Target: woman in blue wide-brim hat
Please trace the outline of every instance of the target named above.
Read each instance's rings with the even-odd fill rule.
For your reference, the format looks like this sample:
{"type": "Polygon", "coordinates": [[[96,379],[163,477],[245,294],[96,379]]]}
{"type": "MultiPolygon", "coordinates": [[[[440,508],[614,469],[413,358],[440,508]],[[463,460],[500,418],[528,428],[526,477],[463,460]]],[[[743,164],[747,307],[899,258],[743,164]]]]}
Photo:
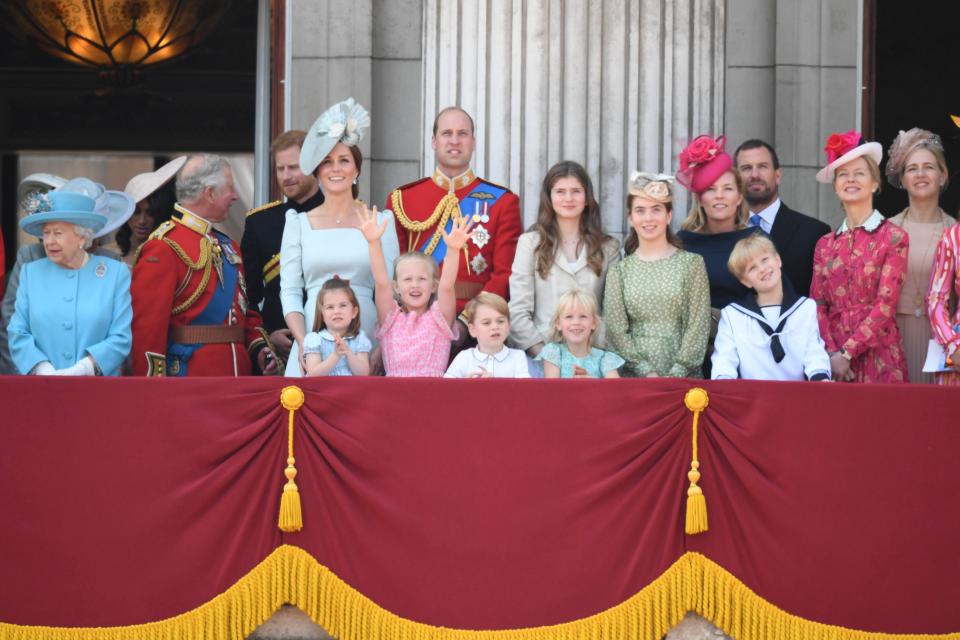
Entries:
{"type": "Polygon", "coordinates": [[[131,347],[131,328],[130,271],[122,262],[98,255],[93,256],[87,251],[95,234],[107,224],[107,217],[96,212],[94,199],[80,193],[54,191],[33,197],[27,204],[27,215],[21,219],[20,226],[25,232],[41,239],[47,257],[23,265],[16,297],[15,310],[8,327],[8,338],[12,360],[20,373],[42,375],[118,375],[131,347]]]}

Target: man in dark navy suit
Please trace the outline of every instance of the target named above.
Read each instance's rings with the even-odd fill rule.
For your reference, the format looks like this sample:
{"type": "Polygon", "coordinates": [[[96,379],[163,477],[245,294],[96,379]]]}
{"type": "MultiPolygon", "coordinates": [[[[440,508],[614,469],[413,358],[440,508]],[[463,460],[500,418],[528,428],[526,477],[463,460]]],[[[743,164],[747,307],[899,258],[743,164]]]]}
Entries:
{"type": "Polygon", "coordinates": [[[246,270],[249,304],[255,308],[260,308],[264,326],[277,353],[283,359],[288,358],[293,336],[286,326],[280,302],[280,250],[286,211],[292,209],[302,212],[308,211],[323,203],[324,197],[315,175],[302,173],[299,164],[300,149],[306,136],[304,131],[292,130],[280,134],[271,145],[277,182],[286,200],[277,200],[253,209],[247,213],[241,251],[246,270]]]}
{"type": "Polygon", "coordinates": [[[775,150],[770,144],[758,139],[750,139],[739,146],[734,155],[734,164],[743,181],[746,191],[746,199],[751,213],[750,224],[760,228],[771,236],[782,259],[783,269],[797,294],[808,296],[812,277],[814,252],[817,240],[831,230],[828,225],[816,219],[793,210],[781,202],[778,192],[781,175],[780,163],[775,150]]]}

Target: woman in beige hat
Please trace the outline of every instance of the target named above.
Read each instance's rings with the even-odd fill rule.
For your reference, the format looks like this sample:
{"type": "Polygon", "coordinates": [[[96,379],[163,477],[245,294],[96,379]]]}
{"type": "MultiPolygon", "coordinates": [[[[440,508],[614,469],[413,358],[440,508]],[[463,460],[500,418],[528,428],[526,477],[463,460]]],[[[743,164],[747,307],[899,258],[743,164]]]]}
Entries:
{"type": "Polygon", "coordinates": [[[120,250],[123,262],[132,268],[136,258],[138,248],[161,223],[171,218],[175,201],[173,190],[167,185],[183,165],[187,156],[180,156],[155,171],[136,175],[127,184],[125,191],[136,203],[136,209],[132,217],[117,231],[115,239],[120,250]]]}
{"type": "Polygon", "coordinates": [[[948,182],[948,173],[942,144],[938,135],[923,129],[914,128],[899,133],[889,149],[889,157],[886,167],[886,177],[890,184],[907,192],[910,205],[889,220],[909,233],[911,247],[908,258],[908,267],[898,306],[896,319],[903,338],[910,382],[933,383],[933,376],[922,371],[932,333],[925,302],[937,245],[947,228],[956,222],[940,208],[939,199],[948,182]]]}

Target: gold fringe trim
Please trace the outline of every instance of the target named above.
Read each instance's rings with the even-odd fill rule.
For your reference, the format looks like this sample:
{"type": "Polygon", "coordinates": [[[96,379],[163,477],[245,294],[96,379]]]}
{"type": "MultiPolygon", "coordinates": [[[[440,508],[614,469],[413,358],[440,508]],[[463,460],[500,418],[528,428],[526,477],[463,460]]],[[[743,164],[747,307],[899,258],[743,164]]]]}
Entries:
{"type": "Polygon", "coordinates": [[[802,638],[806,640],[960,640],[960,633],[941,634],[892,634],[859,631],[805,620],[789,614],[762,599],[726,570],[699,553],[687,553],[648,586],[624,602],[598,614],[567,623],[526,629],[479,631],[437,627],[408,620],[383,609],[351,587],[302,549],[284,544],[228,590],[193,611],[165,620],[133,626],[104,628],[58,628],[0,623],[0,638],[15,640],[182,640],[244,639],[286,602],[299,608],[330,634],[341,640],[579,640],[660,639],[691,610],[700,614],[736,640],[769,640],[773,638],[802,638]]]}

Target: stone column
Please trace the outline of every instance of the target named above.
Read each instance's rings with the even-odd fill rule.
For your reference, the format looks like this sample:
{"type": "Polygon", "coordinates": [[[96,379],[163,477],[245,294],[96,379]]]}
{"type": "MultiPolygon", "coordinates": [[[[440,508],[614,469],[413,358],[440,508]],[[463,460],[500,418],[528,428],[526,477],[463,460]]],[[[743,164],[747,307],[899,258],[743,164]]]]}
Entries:
{"type": "Polygon", "coordinates": [[[806,206],[808,213],[819,217],[832,226],[838,224],[843,214],[832,187],[819,185],[814,176],[825,161],[824,141],[831,132],[847,131],[857,126],[856,108],[860,85],[857,69],[857,35],[862,26],[857,23],[858,0],[777,0],[776,143],[784,170],[783,189],[799,209],[806,206]]]}
{"type": "Polygon", "coordinates": [[[778,151],[783,171],[780,194],[790,206],[832,224],[839,222],[842,213],[830,186],[819,186],[813,177],[826,159],[821,148],[830,132],[850,130],[856,126],[859,85],[857,63],[858,33],[862,27],[858,21],[858,0],[730,0],[728,7],[727,38],[727,85],[725,126],[732,149],[747,139],[757,137],[772,143],[778,151]]]}
{"type": "MultiPolygon", "coordinates": [[[[525,227],[535,220],[542,177],[552,164],[565,158],[583,163],[593,178],[607,231],[621,235],[625,228],[624,205],[626,179],[632,170],[675,171],[678,152],[698,133],[719,133],[724,122],[724,0],[424,0],[422,160],[426,169],[434,165],[428,132],[438,109],[458,103],[476,118],[478,148],[474,158],[474,169],[484,177],[512,188],[521,198],[525,227]]],[[[680,201],[676,218],[684,218],[684,201],[680,201]]]]}
{"type": "MultiPolygon", "coordinates": [[[[291,129],[307,129],[324,110],[336,102],[352,97],[371,111],[373,47],[372,42],[373,23],[372,0],[327,0],[323,2],[291,2],[293,36],[290,42],[292,68],[287,72],[291,82],[291,129]]],[[[364,165],[361,178],[361,192],[369,193],[371,171],[364,165]]],[[[359,145],[365,158],[370,158],[371,141],[369,136],[359,145]]]]}
{"type": "Polygon", "coordinates": [[[364,161],[361,178],[361,198],[381,206],[391,188],[415,179],[420,173],[421,54],[422,38],[421,26],[422,4],[419,0],[328,0],[324,2],[292,2],[291,77],[291,128],[306,129],[328,106],[352,96],[371,113],[371,129],[361,145],[364,161]]]}

